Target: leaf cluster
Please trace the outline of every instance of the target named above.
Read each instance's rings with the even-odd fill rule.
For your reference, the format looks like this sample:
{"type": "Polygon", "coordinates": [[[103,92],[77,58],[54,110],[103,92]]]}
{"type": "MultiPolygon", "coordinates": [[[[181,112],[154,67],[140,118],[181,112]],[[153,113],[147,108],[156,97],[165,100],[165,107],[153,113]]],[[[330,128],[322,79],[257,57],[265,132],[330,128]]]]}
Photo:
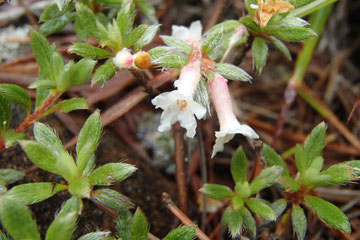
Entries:
{"type": "Polygon", "coordinates": [[[273,166],[263,170],[252,182],[247,181],[248,163],[244,150],[240,147],[234,154],[231,161],[231,172],[235,185],[234,191],[226,186],[215,184],[205,184],[200,190],[202,193],[211,198],[219,200],[230,199],[231,201],[230,206],[226,208],[225,212],[223,213],[222,220],[223,225],[227,227],[232,237],[238,237],[242,235],[242,230],[245,229],[248,235],[253,238],[256,236],[256,225],[255,220],[252,214],[253,213],[267,220],[276,220],[276,214],[269,203],[263,199],[251,197],[263,189],[273,185],[282,174],[282,166],[273,166]]]}

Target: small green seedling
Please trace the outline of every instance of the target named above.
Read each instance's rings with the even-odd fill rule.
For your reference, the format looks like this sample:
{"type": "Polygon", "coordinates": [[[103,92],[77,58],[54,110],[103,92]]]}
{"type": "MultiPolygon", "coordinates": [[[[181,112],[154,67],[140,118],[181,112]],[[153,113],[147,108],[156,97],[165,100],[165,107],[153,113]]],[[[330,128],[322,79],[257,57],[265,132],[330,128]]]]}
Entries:
{"type": "Polygon", "coordinates": [[[208,197],[219,200],[231,199],[230,206],[226,208],[225,212],[223,213],[222,220],[223,225],[228,228],[230,233],[233,238],[238,237],[244,234],[242,230],[245,229],[248,235],[253,238],[256,236],[256,224],[253,216],[251,212],[267,220],[276,220],[276,216],[275,212],[272,208],[270,203],[262,199],[251,197],[263,189],[273,185],[282,174],[282,166],[273,166],[263,170],[251,183],[247,179],[248,165],[245,153],[241,147],[235,152],[231,161],[231,173],[235,183],[235,191],[232,191],[229,187],[216,184],[206,184],[199,190],[208,197]]]}
{"type": "Polygon", "coordinates": [[[312,211],[328,226],[346,233],[351,233],[351,227],[348,218],[338,207],[327,201],[316,196],[315,188],[340,184],[344,184],[352,182],[359,179],[360,173],[360,161],[356,160],[339,163],[323,170],[324,159],[321,155],[323,149],[325,145],[326,127],[325,123],[321,123],[314,128],[306,140],[304,146],[298,145],[296,147],[295,159],[298,172],[295,177],[291,177],[284,161],[270,146],[264,144],[263,152],[266,160],[269,166],[282,166],[284,170],[278,185],[284,189],[285,198],[279,199],[273,203],[274,210],[278,216],[284,212],[288,204],[291,203],[291,208],[285,213],[284,218],[286,218],[291,214],[293,229],[299,239],[301,240],[305,238],[307,227],[307,221],[303,207],[305,206],[312,211]]]}

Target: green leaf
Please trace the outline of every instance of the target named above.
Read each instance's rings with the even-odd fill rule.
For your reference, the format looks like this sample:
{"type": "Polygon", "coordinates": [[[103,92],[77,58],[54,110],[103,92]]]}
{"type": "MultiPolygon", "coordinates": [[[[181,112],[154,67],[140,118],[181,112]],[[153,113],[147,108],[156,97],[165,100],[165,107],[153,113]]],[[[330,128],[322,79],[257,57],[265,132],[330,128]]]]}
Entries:
{"type": "Polygon", "coordinates": [[[240,21],[243,24],[249,29],[255,32],[261,31],[260,30],[260,28],[258,24],[254,21],[253,20],[250,16],[245,16],[241,18],[240,21]]]}
{"type": "Polygon", "coordinates": [[[51,19],[42,24],[39,30],[42,33],[45,35],[49,35],[53,33],[57,32],[65,27],[66,25],[74,20],[76,16],[76,13],[74,12],[66,12],[66,13],[56,18],[51,19]]]}
{"type": "Polygon", "coordinates": [[[132,165],[124,163],[108,163],[96,169],[90,174],[89,179],[91,184],[100,185],[110,185],[115,181],[121,182],[123,180],[131,175],[136,169],[137,168],[132,165]]]}
{"type": "Polygon", "coordinates": [[[227,228],[229,224],[231,213],[234,211],[231,206],[230,206],[226,208],[221,217],[221,223],[222,227],[227,228]]]}
{"type": "Polygon", "coordinates": [[[55,47],[52,48],[46,38],[39,32],[34,31],[30,33],[31,46],[35,56],[36,60],[39,65],[41,74],[43,79],[55,81],[59,76],[62,71],[63,67],[63,60],[60,54],[56,51],[55,47]]]}
{"type": "Polygon", "coordinates": [[[316,157],[321,156],[322,151],[325,146],[326,142],[325,143],[326,133],[326,126],[324,122],[322,122],[313,129],[305,141],[304,145],[304,149],[306,157],[306,165],[308,168],[311,164],[311,163],[316,157]]]}
{"type": "MultiPolygon", "coordinates": [[[[50,90],[48,89],[37,89],[36,94],[36,99],[35,106],[37,110],[46,99],[50,94],[50,90]]],[[[43,80],[39,80],[37,81],[41,81],[43,80]]],[[[41,74],[41,70],[40,73],[38,74],[41,74]]]]}
{"type": "Polygon", "coordinates": [[[37,123],[34,123],[34,128],[33,130],[35,138],[37,142],[44,145],[45,146],[49,146],[54,154],[57,156],[55,157],[60,157],[61,153],[65,151],[65,150],[56,132],[45,124],[39,122],[35,122],[37,123]]]}
{"type": "Polygon", "coordinates": [[[57,110],[59,110],[64,113],[67,113],[76,110],[84,109],[88,109],[88,107],[87,100],[84,98],[73,98],[71,99],[65,100],[53,106],[47,111],[46,110],[46,115],[51,113],[57,110]]]}
{"type": "Polygon", "coordinates": [[[102,65],[98,68],[97,69],[91,81],[91,84],[92,86],[98,84],[103,84],[111,79],[114,75],[116,71],[116,68],[111,59],[110,61],[109,61],[102,65]]]}
{"type": "Polygon", "coordinates": [[[176,37],[166,36],[160,36],[163,40],[165,44],[179,51],[188,55],[193,51],[192,46],[187,43],[183,40],[175,38],[176,37]]]}
{"type": "Polygon", "coordinates": [[[149,1],[147,0],[135,0],[136,7],[140,10],[140,11],[150,22],[154,24],[158,23],[156,16],[156,10],[153,5],[154,4],[149,3],[149,1]]]}
{"type": "Polygon", "coordinates": [[[28,205],[43,201],[61,191],[66,189],[68,187],[65,185],[60,184],[45,182],[41,182],[37,183],[30,183],[18,185],[12,188],[7,192],[6,197],[20,200],[23,204],[28,205]]]}
{"type": "Polygon", "coordinates": [[[291,214],[292,225],[297,237],[297,239],[302,240],[305,238],[307,227],[307,222],[305,214],[303,209],[298,205],[293,205],[293,206],[291,214]]]}
{"type": "Polygon", "coordinates": [[[351,232],[351,228],[350,223],[346,215],[337,207],[331,203],[320,198],[313,196],[309,195],[305,196],[306,201],[306,205],[313,210],[320,219],[326,224],[334,228],[346,233],[350,233],[351,232]]]}
{"type": "Polygon", "coordinates": [[[283,198],[282,198],[280,199],[279,199],[275,201],[271,204],[271,206],[274,211],[276,215],[276,217],[278,217],[283,213],[287,206],[287,200],[283,198]]]}
{"type": "Polygon", "coordinates": [[[264,170],[252,181],[250,185],[251,191],[251,195],[257,193],[263,189],[268,187],[276,183],[277,182],[279,177],[281,176],[283,168],[280,166],[273,166],[264,170]]]}
{"type": "Polygon", "coordinates": [[[8,100],[1,96],[0,97],[0,139],[1,139],[4,133],[5,133],[9,126],[11,119],[11,104],[8,100]]]}
{"type": "Polygon", "coordinates": [[[317,174],[322,170],[324,162],[324,158],[321,156],[319,156],[314,159],[313,160],[310,166],[308,167],[311,169],[317,173],[317,174]]]}
{"type": "Polygon", "coordinates": [[[52,222],[47,231],[46,238],[46,240],[70,240],[75,229],[76,225],[77,218],[80,212],[82,207],[82,203],[81,200],[74,198],[70,198],[72,199],[67,200],[60,211],[55,220],[52,222]]]}
{"type": "Polygon", "coordinates": [[[69,47],[68,52],[77,54],[85,58],[98,59],[102,59],[109,58],[114,56],[113,53],[110,52],[104,49],[100,48],[84,43],[75,43],[69,47]]]}
{"type": "Polygon", "coordinates": [[[235,186],[235,192],[237,193],[236,195],[241,197],[242,198],[249,198],[247,197],[251,196],[251,189],[248,181],[244,181],[246,182],[237,182],[235,186]]]}
{"type": "Polygon", "coordinates": [[[298,8],[308,4],[314,1],[315,0],[289,0],[289,2],[293,5],[294,5],[295,8],[298,8]]]}
{"type": "Polygon", "coordinates": [[[79,171],[75,163],[73,158],[68,152],[64,151],[65,152],[62,152],[56,163],[56,166],[60,175],[69,183],[71,183],[79,177],[79,171]]]}
{"type": "Polygon", "coordinates": [[[13,84],[0,84],[0,95],[5,98],[9,101],[20,106],[24,108],[29,112],[30,112],[31,108],[31,101],[30,97],[26,91],[24,89],[17,85],[13,84]]]}
{"type": "Polygon", "coordinates": [[[348,183],[359,179],[360,177],[360,160],[352,160],[354,161],[341,162],[343,163],[336,164],[321,172],[321,176],[329,176],[326,183],[325,182],[323,186],[331,185],[348,183]]]}
{"type": "Polygon", "coordinates": [[[258,1],[254,0],[245,0],[245,4],[246,8],[250,15],[253,15],[254,14],[256,10],[251,7],[252,4],[257,5],[258,3],[258,1]]]}
{"type": "Polygon", "coordinates": [[[254,65],[260,74],[261,73],[264,66],[265,66],[268,54],[268,47],[264,39],[260,37],[256,37],[252,44],[252,53],[254,65]]]}
{"type": "Polygon", "coordinates": [[[7,131],[4,137],[5,144],[6,148],[8,148],[17,144],[18,141],[21,140],[25,139],[26,137],[25,133],[22,132],[18,133],[14,130],[10,130],[8,131],[7,131]]]}
{"type": "Polygon", "coordinates": [[[86,168],[92,155],[94,154],[97,148],[102,132],[102,127],[100,113],[99,111],[95,111],[87,120],[84,125],[79,134],[76,150],[77,154],[76,163],[81,174],[86,168]]]}
{"type": "Polygon", "coordinates": [[[22,172],[17,170],[11,169],[0,169],[0,184],[5,184],[5,185],[14,183],[15,182],[23,178],[26,175],[22,172]]]}
{"type": "Polygon", "coordinates": [[[97,62],[97,61],[90,59],[83,58],[78,62],[75,64],[74,69],[74,73],[72,81],[72,85],[76,85],[85,83],[90,80],[93,70],[97,62]]]}
{"type": "Polygon", "coordinates": [[[55,0],[55,2],[57,5],[60,11],[64,9],[64,7],[65,7],[71,3],[71,0],[55,0]]]}
{"type": "Polygon", "coordinates": [[[135,10],[134,6],[133,1],[124,1],[123,0],[121,9],[118,15],[116,20],[120,30],[123,41],[124,43],[124,39],[129,35],[132,30],[134,22],[135,16],[135,10]]]}
{"type": "Polygon", "coordinates": [[[246,208],[245,207],[240,210],[242,215],[243,223],[245,227],[245,228],[249,235],[250,235],[251,239],[255,239],[256,235],[256,224],[255,220],[252,215],[250,211],[246,208]]]}
{"type": "Polygon", "coordinates": [[[178,55],[167,55],[153,60],[153,63],[165,68],[181,68],[187,64],[188,63],[188,59],[182,56],[178,55]]]}
{"type": "Polygon", "coordinates": [[[98,23],[101,24],[97,19],[93,12],[87,7],[84,5],[78,2],[77,1],[75,5],[77,13],[77,18],[79,19],[81,26],[83,26],[86,30],[89,33],[93,36],[98,40],[100,41],[107,38],[103,31],[99,31],[98,24],[98,23]]]}
{"type": "Polygon", "coordinates": [[[247,200],[246,203],[250,210],[256,214],[257,215],[265,219],[270,220],[274,220],[276,219],[276,215],[273,209],[266,203],[265,202],[255,198],[251,198],[247,200]]]}
{"type": "Polygon", "coordinates": [[[56,87],[56,82],[55,82],[51,80],[39,80],[33,83],[28,86],[29,89],[56,89],[57,85],[56,87]]]}
{"type": "Polygon", "coordinates": [[[30,210],[18,200],[4,197],[0,202],[0,216],[2,225],[14,240],[25,240],[23,239],[32,240],[41,240],[40,236],[36,222],[33,218],[30,210]]]}
{"type": "Polygon", "coordinates": [[[140,38],[134,45],[135,52],[137,52],[141,50],[144,46],[150,43],[155,36],[160,26],[161,25],[151,25],[146,29],[140,38]]]}
{"type": "Polygon", "coordinates": [[[124,209],[119,211],[118,212],[116,223],[116,227],[118,236],[122,239],[126,240],[130,240],[131,238],[131,232],[132,216],[128,209],[124,209]]]}
{"type": "Polygon", "coordinates": [[[42,144],[33,141],[25,140],[18,141],[30,160],[37,166],[42,169],[56,174],[59,174],[59,172],[56,165],[57,161],[57,159],[53,152],[49,150],[49,148],[42,144]]]}
{"type": "Polygon", "coordinates": [[[317,37],[317,35],[311,28],[301,27],[266,27],[263,31],[268,34],[272,35],[278,38],[286,41],[297,42],[304,41],[304,40],[312,38],[317,37]]]}
{"type": "Polygon", "coordinates": [[[81,198],[90,198],[90,195],[92,188],[88,179],[83,177],[80,177],[70,183],[69,187],[69,191],[74,197],[81,198]]]}
{"type": "Polygon", "coordinates": [[[77,15],[75,19],[74,26],[77,36],[78,43],[79,42],[86,42],[90,35],[88,31],[82,26],[79,16],[77,15]]]}
{"type": "Polygon", "coordinates": [[[126,37],[124,41],[124,47],[128,48],[137,42],[144,33],[145,31],[148,27],[148,25],[142,24],[138,26],[127,36],[126,37]]]}
{"type": "Polygon", "coordinates": [[[133,208],[135,206],[134,205],[131,200],[127,197],[118,192],[111,189],[103,188],[105,189],[100,189],[93,192],[92,194],[92,198],[93,198],[105,205],[111,208],[119,211],[125,209],[133,208]]]}
{"type": "Polygon", "coordinates": [[[233,191],[228,187],[223,185],[215,184],[204,184],[202,188],[201,187],[200,192],[204,193],[207,196],[214,199],[221,200],[228,198],[233,196],[233,191]]]}
{"type": "Polygon", "coordinates": [[[291,61],[292,59],[291,54],[289,50],[285,44],[280,40],[272,36],[270,36],[269,39],[270,41],[277,51],[278,51],[283,55],[289,60],[291,61]]]}
{"type": "Polygon", "coordinates": [[[111,232],[91,232],[93,233],[89,233],[84,235],[77,239],[78,240],[98,240],[107,239],[105,238],[111,234],[111,232]]]}
{"type": "Polygon", "coordinates": [[[145,216],[142,211],[138,208],[135,213],[132,221],[131,228],[131,237],[132,239],[141,240],[146,240],[148,239],[149,225],[145,216]]]}
{"type": "Polygon", "coordinates": [[[240,182],[242,183],[246,181],[247,179],[248,161],[245,153],[242,147],[239,147],[233,155],[231,162],[231,173],[233,178],[236,183],[240,182]]]}
{"type": "Polygon", "coordinates": [[[289,173],[287,167],[285,163],[279,154],[272,148],[269,145],[265,144],[263,146],[263,153],[267,163],[270,166],[277,166],[275,165],[281,166],[283,167],[283,171],[282,174],[285,175],[289,176],[289,173]]]}
{"type": "Polygon", "coordinates": [[[308,167],[307,165],[307,161],[304,149],[303,148],[301,145],[297,144],[296,147],[295,157],[296,163],[297,168],[299,172],[303,174],[308,167]]]}
{"type": "Polygon", "coordinates": [[[213,51],[219,44],[222,39],[223,35],[223,32],[221,31],[214,31],[207,36],[203,42],[202,50],[206,53],[209,53],[213,51]]]}
{"type": "Polygon", "coordinates": [[[163,240],[193,240],[195,237],[196,231],[196,227],[194,226],[182,226],[171,231],[163,240]]]}
{"type": "Polygon", "coordinates": [[[238,81],[243,81],[248,82],[246,81],[251,81],[252,77],[246,72],[242,69],[241,68],[231,64],[225,63],[219,63],[217,64],[216,65],[216,70],[225,78],[238,81]]]}
{"type": "Polygon", "coordinates": [[[243,220],[241,212],[238,210],[234,210],[236,211],[232,211],[229,217],[229,221],[228,226],[229,231],[233,239],[234,238],[240,236],[241,234],[243,222],[243,220]]]}
{"type": "Polygon", "coordinates": [[[171,47],[163,46],[158,46],[160,47],[156,47],[149,50],[148,52],[151,57],[152,60],[154,60],[167,55],[173,50],[171,47]]]}
{"type": "Polygon", "coordinates": [[[73,10],[74,8],[74,4],[72,3],[68,5],[63,9],[62,8],[61,12],[55,3],[53,4],[52,4],[44,10],[44,11],[40,17],[40,20],[38,21],[43,22],[52,19],[57,18],[61,16],[69,11],[73,10]]]}

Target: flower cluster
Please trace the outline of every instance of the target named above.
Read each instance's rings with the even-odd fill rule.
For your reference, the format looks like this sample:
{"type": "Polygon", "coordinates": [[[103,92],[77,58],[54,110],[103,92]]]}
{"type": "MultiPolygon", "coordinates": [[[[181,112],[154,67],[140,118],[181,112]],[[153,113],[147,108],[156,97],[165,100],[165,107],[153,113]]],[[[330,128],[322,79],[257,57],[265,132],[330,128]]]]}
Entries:
{"type": "MultiPolygon", "coordinates": [[[[231,100],[226,80],[221,72],[228,66],[224,64],[217,65],[215,61],[208,57],[205,44],[206,40],[202,38],[202,28],[200,21],[196,21],[188,28],[181,26],[172,26],[172,37],[163,37],[164,41],[174,48],[171,50],[178,50],[186,54],[187,62],[181,68],[179,79],[175,81],[174,85],[176,89],[170,92],[163,93],[154,98],[152,101],[156,108],[160,108],[164,111],[161,116],[161,122],[158,130],[162,132],[170,130],[172,124],[179,121],[181,126],[186,129],[186,136],[191,138],[195,136],[197,123],[195,118],[200,119],[204,118],[206,114],[206,107],[195,101],[194,96],[198,90],[200,81],[204,80],[207,84],[220,124],[220,130],[215,133],[217,138],[213,149],[212,158],[218,152],[224,150],[224,144],[231,140],[235,134],[239,133],[251,138],[258,138],[258,135],[249,126],[240,124],[236,118],[232,108],[231,100]],[[190,45],[192,51],[186,51],[190,45]]],[[[236,67],[231,65],[243,76],[243,80],[248,81],[251,77],[244,71],[236,67]]],[[[248,33],[241,28],[243,31],[235,31],[238,36],[239,32],[244,34],[248,33]]]]}

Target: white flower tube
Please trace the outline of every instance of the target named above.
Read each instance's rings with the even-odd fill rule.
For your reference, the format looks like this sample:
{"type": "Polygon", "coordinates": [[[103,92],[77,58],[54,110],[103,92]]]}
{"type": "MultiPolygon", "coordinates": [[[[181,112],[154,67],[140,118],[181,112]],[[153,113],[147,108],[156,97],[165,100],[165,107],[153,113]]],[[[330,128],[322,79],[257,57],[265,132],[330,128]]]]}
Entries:
{"type": "Polygon", "coordinates": [[[199,119],[203,118],[206,113],[206,109],[198,103],[193,100],[193,96],[200,79],[200,62],[190,63],[182,68],[179,79],[174,84],[177,90],[163,93],[154,98],[152,101],[156,108],[160,108],[164,110],[161,116],[161,122],[158,130],[162,132],[170,130],[172,124],[178,121],[180,122],[180,126],[187,129],[186,136],[192,138],[195,136],[197,123],[195,117],[199,119]]]}
{"type": "Polygon", "coordinates": [[[220,126],[220,131],[215,132],[216,140],[215,144],[213,148],[212,157],[216,156],[216,153],[224,150],[224,144],[228,142],[233,138],[235,134],[242,134],[248,137],[256,139],[259,137],[253,129],[247,125],[239,123],[233,111],[231,100],[227,84],[227,80],[222,76],[218,73],[215,73],[215,79],[209,82],[209,88],[214,106],[219,120],[220,126]]]}

